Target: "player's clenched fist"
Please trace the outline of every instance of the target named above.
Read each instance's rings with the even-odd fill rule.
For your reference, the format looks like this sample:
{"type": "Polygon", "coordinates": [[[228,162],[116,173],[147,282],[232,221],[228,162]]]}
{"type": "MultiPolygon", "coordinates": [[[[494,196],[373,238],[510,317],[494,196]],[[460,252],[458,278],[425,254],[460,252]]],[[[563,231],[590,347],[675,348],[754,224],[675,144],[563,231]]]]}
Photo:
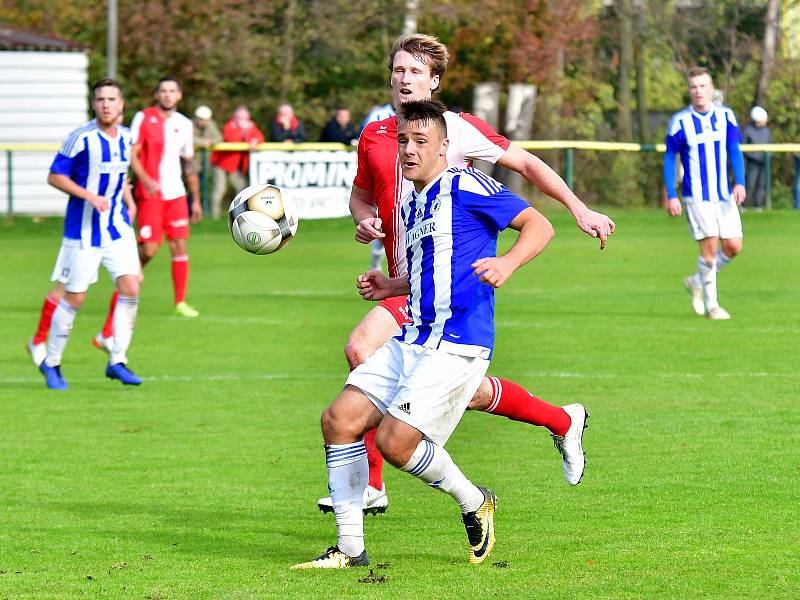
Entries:
{"type": "Polygon", "coordinates": [[[376,239],[385,237],[385,235],[382,231],[382,220],[377,217],[370,217],[359,222],[356,228],[356,233],[355,238],[358,242],[367,244],[376,239]]]}
{"type": "Polygon", "coordinates": [[[390,285],[390,280],[380,270],[371,270],[357,277],[357,288],[363,299],[376,301],[385,299],[389,297],[390,285]]]}
{"type": "Polygon", "coordinates": [[[481,282],[488,284],[497,289],[506,282],[514,271],[514,267],[502,256],[500,257],[490,257],[478,259],[471,265],[474,269],[474,274],[479,277],[481,282]]]}

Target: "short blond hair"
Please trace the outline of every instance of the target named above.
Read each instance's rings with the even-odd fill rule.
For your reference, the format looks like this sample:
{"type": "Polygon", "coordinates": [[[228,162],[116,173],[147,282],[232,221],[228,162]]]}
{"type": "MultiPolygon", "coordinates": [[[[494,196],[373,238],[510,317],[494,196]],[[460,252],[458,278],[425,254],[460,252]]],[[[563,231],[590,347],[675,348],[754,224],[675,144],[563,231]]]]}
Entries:
{"type": "Polygon", "coordinates": [[[446,46],[433,36],[417,33],[401,35],[394,43],[389,57],[388,66],[390,73],[393,71],[395,55],[401,50],[407,52],[429,66],[432,76],[439,76],[441,80],[447,68],[449,58],[449,54],[446,46]]]}
{"type": "Polygon", "coordinates": [[[693,66],[686,71],[686,77],[687,81],[690,79],[704,75],[708,75],[713,83],[713,78],[711,74],[707,68],[699,66],[693,66]]]}

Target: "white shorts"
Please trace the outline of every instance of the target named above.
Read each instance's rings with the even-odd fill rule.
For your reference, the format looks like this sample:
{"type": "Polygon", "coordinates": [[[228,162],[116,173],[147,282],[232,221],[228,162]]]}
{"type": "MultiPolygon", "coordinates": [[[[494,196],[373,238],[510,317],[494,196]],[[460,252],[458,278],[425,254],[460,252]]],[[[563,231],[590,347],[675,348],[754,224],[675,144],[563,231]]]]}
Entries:
{"type": "Polygon", "coordinates": [[[113,281],[123,275],[138,275],[140,268],[140,264],[135,236],[132,232],[101,247],[82,247],[81,241],[64,239],[61,246],[52,275],[51,280],[63,283],[66,291],[74,293],[81,293],[86,291],[90,285],[96,282],[99,268],[101,263],[110,274],[113,281]]]}
{"type": "Polygon", "coordinates": [[[420,431],[435,444],[443,446],[456,428],[471,399],[477,390],[489,366],[489,361],[483,358],[460,356],[440,350],[400,342],[392,338],[350,374],[346,383],[361,389],[383,414],[387,413],[420,431]]]}
{"type": "Polygon", "coordinates": [[[684,202],[685,210],[690,230],[694,240],[698,241],[705,238],[714,237],[725,239],[742,238],[743,234],[740,215],[737,204],[732,200],[718,202],[684,202]]]}

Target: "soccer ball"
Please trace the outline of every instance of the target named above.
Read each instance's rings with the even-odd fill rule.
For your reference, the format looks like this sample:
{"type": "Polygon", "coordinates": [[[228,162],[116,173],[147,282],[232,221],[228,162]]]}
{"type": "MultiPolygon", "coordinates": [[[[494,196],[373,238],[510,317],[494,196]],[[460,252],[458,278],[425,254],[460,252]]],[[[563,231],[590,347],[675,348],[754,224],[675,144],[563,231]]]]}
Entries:
{"type": "Polygon", "coordinates": [[[292,203],[286,192],[275,185],[251,185],[239,192],[231,203],[228,214],[228,221],[234,241],[245,251],[259,255],[269,254],[277,251],[289,242],[297,232],[298,220],[292,203]]]}

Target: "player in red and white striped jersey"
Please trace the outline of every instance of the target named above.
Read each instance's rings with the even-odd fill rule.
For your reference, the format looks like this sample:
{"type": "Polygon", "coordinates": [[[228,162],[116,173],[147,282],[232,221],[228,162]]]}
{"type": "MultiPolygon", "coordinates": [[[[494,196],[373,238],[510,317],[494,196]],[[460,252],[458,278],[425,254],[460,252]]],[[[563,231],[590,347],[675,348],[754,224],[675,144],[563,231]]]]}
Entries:
{"type": "MultiPolygon", "coordinates": [[[[400,201],[411,189],[411,184],[402,178],[397,150],[397,117],[369,124],[361,135],[358,151],[358,170],[351,193],[350,208],[356,226],[356,240],[364,244],[380,238],[385,246],[390,278],[405,274],[405,252],[402,221],[399,209],[400,201]]],[[[471,114],[447,112],[445,116],[450,143],[447,154],[448,165],[463,167],[478,159],[496,163],[517,172],[543,192],[562,203],[573,215],[579,228],[593,238],[599,238],[601,250],[616,227],[609,217],[591,210],[573,193],[559,176],[543,162],[496,132],[485,122],[471,114]]],[[[587,414],[582,404],[572,404],[562,408],[542,401],[517,384],[497,377],[486,377],[468,407],[548,428],[562,456],[565,479],[570,486],[579,483],[584,469],[582,435],[587,414]]],[[[438,88],[448,62],[448,49],[434,37],[421,34],[409,34],[397,38],[389,58],[393,104],[397,106],[406,101],[429,99],[438,88]]],[[[391,298],[381,302],[367,314],[350,335],[345,353],[352,370],[397,332],[405,319],[406,298],[391,298]]],[[[370,467],[369,482],[364,499],[364,510],[384,512],[387,502],[381,476],[382,459],[374,446],[374,430],[365,437],[370,467]]],[[[329,498],[322,498],[317,505],[324,511],[333,510],[329,498]]]]}

